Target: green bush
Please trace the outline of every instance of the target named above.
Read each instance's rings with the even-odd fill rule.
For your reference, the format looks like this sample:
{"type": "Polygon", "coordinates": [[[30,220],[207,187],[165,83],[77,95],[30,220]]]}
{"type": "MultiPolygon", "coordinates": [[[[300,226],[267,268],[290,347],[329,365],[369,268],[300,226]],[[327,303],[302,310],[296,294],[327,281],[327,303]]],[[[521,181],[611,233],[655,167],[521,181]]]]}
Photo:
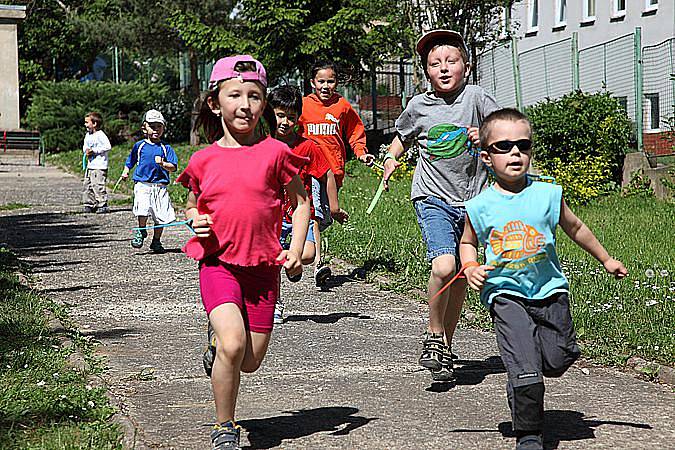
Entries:
{"type": "Polygon", "coordinates": [[[631,122],[617,100],[608,93],[589,94],[577,91],[554,100],[547,100],[528,108],[526,112],[532,123],[535,144],[534,149],[534,157],[537,166],[543,173],[555,176],[566,192],[566,197],[573,202],[581,203],[604,193],[620,184],[624,156],[631,140],[633,129],[631,122]],[[580,197],[573,197],[580,192],[580,197]]]}
{"type": "Polygon", "coordinates": [[[167,139],[172,143],[176,137],[172,130],[179,130],[178,135],[185,134],[185,121],[189,129],[189,113],[185,110],[189,103],[172,93],[164,85],[152,84],[147,85],[135,82],[126,83],[62,81],[63,82],[40,82],[36,89],[32,103],[27,112],[26,121],[29,127],[39,130],[43,135],[46,149],[52,151],[64,151],[81,147],[85,130],[83,124],[85,114],[91,111],[98,111],[103,117],[103,128],[113,145],[140,137],[140,126],[144,112],[151,107],[160,109],[168,120],[167,139]]]}

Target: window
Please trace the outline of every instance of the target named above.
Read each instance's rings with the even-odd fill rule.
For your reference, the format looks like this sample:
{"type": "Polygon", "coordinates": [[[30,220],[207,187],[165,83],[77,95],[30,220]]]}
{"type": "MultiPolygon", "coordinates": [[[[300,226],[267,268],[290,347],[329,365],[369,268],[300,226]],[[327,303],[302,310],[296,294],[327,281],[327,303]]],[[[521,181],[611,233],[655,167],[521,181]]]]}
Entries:
{"type": "Polygon", "coordinates": [[[645,119],[645,123],[649,129],[659,129],[660,127],[659,93],[653,93],[651,94],[644,94],[646,101],[647,99],[648,104],[644,111],[645,119]]]}
{"type": "Polygon", "coordinates": [[[619,105],[623,110],[623,111],[627,113],[628,109],[628,105],[627,100],[628,100],[626,96],[618,96],[616,98],[619,104],[619,105]]]}
{"type": "Polygon", "coordinates": [[[595,0],[584,0],[583,5],[583,18],[582,22],[590,22],[595,20],[595,0]]]}
{"type": "Polygon", "coordinates": [[[555,23],[554,27],[562,27],[566,25],[566,15],[567,11],[566,4],[566,0],[556,0],[555,15],[555,23]]]}
{"type": "Polygon", "coordinates": [[[612,9],[612,18],[622,17],[626,15],[626,0],[613,0],[612,9]]]}
{"type": "Polygon", "coordinates": [[[538,31],[538,4],[539,0],[528,0],[528,32],[534,32],[538,31]]]}
{"type": "Polygon", "coordinates": [[[658,0],[645,0],[645,3],[643,12],[649,12],[656,11],[658,8],[658,0]]]}

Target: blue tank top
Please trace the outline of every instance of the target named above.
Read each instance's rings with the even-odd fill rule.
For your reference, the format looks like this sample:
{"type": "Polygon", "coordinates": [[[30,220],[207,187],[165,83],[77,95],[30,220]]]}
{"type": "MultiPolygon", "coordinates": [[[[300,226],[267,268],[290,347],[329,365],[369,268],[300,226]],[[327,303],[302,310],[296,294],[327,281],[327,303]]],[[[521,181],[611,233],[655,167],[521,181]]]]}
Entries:
{"type": "Polygon", "coordinates": [[[527,187],[517,194],[505,194],[498,191],[492,185],[473,199],[465,203],[468,216],[477,235],[479,244],[485,247],[486,264],[494,266],[494,270],[490,272],[480,295],[482,303],[488,308],[495,296],[505,293],[532,300],[544,299],[556,293],[569,291],[569,283],[562,272],[555,248],[556,240],[555,232],[559,221],[562,196],[562,187],[547,183],[530,181],[527,187]]]}

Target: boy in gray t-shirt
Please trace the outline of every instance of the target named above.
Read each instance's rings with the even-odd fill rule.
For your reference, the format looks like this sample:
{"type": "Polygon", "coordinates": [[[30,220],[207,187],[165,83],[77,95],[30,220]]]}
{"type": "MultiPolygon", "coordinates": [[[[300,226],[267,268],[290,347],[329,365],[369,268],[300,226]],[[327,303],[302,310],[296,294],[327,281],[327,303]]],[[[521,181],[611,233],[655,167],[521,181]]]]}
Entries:
{"type": "Polygon", "coordinates": [[[467,46],[459,33],[447,30],[434,30],[422,36],[417,43],[417,50],[433,90],[414,97],[396,121],[397,136],[393,141],[385,159],[384,186],[398,165],[396,158],[417,141],[420,150],[413,179],[411,196],[423,238],[427,247],[427,257],[432,266],[428,285],[429,307],[429,324],[419,363],[432,371],[433,380],[448,381],[454,379],[451,347],[452,339],[466,294],[466,284],[464,280],[457,281],[441,294],[437,295],[457,271],[459,242],[463,231],[465,215],[464,202],[476,196],[486,185],[488,172],[471,150],[472,146],[479,147],[478,128],[486,116],[499,107],[494,99],[479,86],[465,84],[471,68],[467,46]]]}

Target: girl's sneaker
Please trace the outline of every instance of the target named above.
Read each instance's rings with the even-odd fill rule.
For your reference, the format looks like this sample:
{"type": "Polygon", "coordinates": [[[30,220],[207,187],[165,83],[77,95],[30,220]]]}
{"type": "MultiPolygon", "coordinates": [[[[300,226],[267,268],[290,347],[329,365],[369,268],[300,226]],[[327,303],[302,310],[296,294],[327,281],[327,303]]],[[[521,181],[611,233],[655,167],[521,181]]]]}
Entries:
{"type": "Polygon", "coordinates": [[[284,320],[283,315],[285,307],[285,305],[279,300],[276,301],[274,312],[274,324],[283,324],[284,320]]]}
{"type": "Polygon", "coordinates": [[[138,249],[142,247],[143,245],[144,240],[147,236],[147,231],[145,230],[135,230],[131,242],[131,246],[134,248],[138,249]]]}
{"type": "Polygon", "coordinates": [[[166,252],[165,248],[163,246],[159,240],[157,240],[153,239],[149,247],[152,252],[158,254],[162,254],[166,252]]]}
{"type": "Polygon", "coordinates": [[[425,337],[422,343],[423,347],[421,355],[419,359],[419,364],[424,367],[433,371],[437,371],[442,368],[443,354],[447,351],[447,347],[444,341],[442,332],[438,334],[426,332],[425,337]]]}
{"type": "Polygon", "coordinates": [[[240,430],[241,428],[232,421],[229,421],[222,424],[216,424],[210,434],[212,445],[212,450],[240,450],[240,430]]]}

